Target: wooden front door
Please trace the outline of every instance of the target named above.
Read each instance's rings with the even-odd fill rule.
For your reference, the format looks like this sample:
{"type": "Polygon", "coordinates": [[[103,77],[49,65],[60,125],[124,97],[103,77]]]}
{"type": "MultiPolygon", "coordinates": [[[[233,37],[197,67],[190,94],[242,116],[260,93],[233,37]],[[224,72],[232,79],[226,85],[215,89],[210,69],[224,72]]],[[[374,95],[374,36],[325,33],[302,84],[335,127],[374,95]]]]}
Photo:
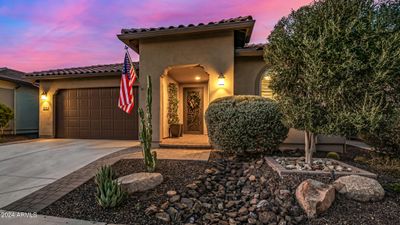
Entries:
{"type": "Polygon", "coordinates": [[[191,88],[183,88],[184,96],[184,103],[183,101],[184,114],[183,118],[184,122],[184,133],[191,134],[203,134],[203,95],[203,88],[199,87],[195,87],[191,88]]]}

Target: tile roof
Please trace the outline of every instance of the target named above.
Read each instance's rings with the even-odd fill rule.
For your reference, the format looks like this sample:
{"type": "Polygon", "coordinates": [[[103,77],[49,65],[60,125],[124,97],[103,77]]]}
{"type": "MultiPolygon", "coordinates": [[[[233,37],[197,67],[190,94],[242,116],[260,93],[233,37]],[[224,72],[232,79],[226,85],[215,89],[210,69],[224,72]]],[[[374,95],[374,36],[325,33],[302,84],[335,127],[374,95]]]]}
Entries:
{"type": "Polygon", "coordinates": [[[227,19],[224,19],[219,21],[206,23],[192,24],[186,25],[170,26],[166,27],[148,28],[139,28],[123,29],[121,30],[121,34],[125,34],[140,33],[156,31],[169,30],[178,30],[186,28],[192,28],[209,27],[217,25],[226,24],[237,23],[241,22],[254,21],[252,17],[252,16],[243,16],[239,17],[227,19]]]}
{"type": "MultiPolygon", "coordinates": [[[[96,65],[81,67],[68,68],[51,70],[36,72],[34,72],[26,74],[25,77],[29,78],[54,77],[80,77],[81,75],[96,76],[100,75],[103,73],[118,73],[122,72],[122,63],[118,63],[114,64],[96,65]]],[[[134,62],[136,70],[137,69],[138,71],[139,64],[138,62],[134,62]]]]}
{"type": "Polygon", "coordinates": [[[4,80],[15,83],[19,84],[23,84],[31,86],[35,86],[35,84],[33,84],[28,80],[24,79],[24,75],[25,73],[20,71],[14,70],[6,67],[2,67],[1,69],[0,67],[0,80],[4,80]]]}

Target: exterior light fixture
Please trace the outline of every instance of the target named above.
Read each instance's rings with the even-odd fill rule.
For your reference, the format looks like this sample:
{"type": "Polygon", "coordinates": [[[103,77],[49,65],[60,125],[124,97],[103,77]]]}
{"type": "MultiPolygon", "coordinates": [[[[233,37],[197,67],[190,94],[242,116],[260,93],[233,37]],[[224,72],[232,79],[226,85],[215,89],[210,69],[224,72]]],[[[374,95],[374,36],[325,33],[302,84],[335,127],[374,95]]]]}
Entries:
{"type": "Polygon", "coordinates": [[[225,82],[225,76],[221,73],[218,78],[218,85],[220,86],[224,86],[225,82]]]}
{"type": "Polygon", "coordinates": [[[42,92],[41,96],[41,100],[46,101],[47,101],[48,97],[47,99],[47,93],[46,92],[42,92]]]}
{"type": "Polygon", "coordinates": [[[197,77],[196,75],[195,80],[200,80],[201,79],[198,75],[197,77]]]}

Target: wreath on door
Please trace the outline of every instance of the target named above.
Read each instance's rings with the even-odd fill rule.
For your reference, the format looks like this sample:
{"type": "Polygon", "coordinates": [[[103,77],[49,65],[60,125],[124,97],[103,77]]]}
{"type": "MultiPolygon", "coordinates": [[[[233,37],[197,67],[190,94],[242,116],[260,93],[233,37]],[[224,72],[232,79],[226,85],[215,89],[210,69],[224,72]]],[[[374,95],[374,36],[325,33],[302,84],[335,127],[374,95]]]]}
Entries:
{"type": "Polygon", "coordinates": [[[198,109],[200,106],[201,100],[199,95],[198,92],[191,92],[189,95],[188,100],[187,98],[187,103],[189,107],[191,110],[198,109]]]}

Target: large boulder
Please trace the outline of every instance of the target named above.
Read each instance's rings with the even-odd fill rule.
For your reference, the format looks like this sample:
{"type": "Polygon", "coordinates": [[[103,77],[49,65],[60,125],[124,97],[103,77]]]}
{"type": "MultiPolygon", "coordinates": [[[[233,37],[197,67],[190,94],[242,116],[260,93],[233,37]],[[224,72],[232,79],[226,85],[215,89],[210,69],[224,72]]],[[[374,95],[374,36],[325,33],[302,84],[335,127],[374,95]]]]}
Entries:
{"type": "Polygon", "coordinates": [[[139,173],[135,173],[125,176],[118,178],[117,180],[121,185],[122,189],[124,190],[130,194],[135,192],[139,192],[148,190],[153,188],[162,183],[163,179],[163,176],[159,173],[150,173],[143,172],[139,173]]]}
{"type": "Polygon", "coordinates": [[[383,188],[377,180],[370,178],[357,175],[352,175],[348,176],[344,176],[337,179],[333,184],[336,190],[341,194],[343,194],[350,199],[351,199],[363,202],[374,201],[378,201],[383,199],[385,193],[383,188]]]}
{"type": "Polygon", "coordinates": [[[312,218],[321,213],[325,211],[330,207],[333,202],[335,198],[335,189],[332,185],[328,185],[318,181],[311,179],[307,179],[298,186],[296,190],[296,198],[299,204],[303,209],[309,218],[312,218]]]}

